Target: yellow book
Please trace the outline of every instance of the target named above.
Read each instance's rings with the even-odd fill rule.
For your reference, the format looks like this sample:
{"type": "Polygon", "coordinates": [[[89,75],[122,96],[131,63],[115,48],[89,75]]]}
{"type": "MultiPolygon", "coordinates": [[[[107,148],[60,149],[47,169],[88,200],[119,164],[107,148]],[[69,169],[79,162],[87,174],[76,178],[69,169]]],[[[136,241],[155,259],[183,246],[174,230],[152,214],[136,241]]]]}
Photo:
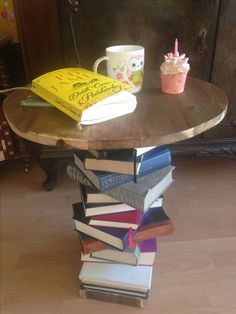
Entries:
{"type": "Polygon", "coordinates": [[[75,120],[82,123],[87,124],[97,123],[103,121],[134,111],[136,104],[136,96],[124,90],[130,87],[125,83],[119,82],[108,77],[82,68],[64,68],[47,73],[33,80],[31,90],[36,94],[75,120]],[[130,103],[130,107],[126,105],[130,103]]]}

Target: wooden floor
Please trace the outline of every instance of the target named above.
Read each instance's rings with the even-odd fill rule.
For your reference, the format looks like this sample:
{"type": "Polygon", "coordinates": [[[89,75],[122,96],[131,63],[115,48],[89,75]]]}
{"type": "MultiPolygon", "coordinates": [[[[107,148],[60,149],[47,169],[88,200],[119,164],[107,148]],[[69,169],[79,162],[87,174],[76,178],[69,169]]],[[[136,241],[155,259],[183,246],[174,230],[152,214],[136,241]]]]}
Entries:
{"type": "Polygon", "coordinates": [[[18,162],[12,162],[0,166],[1,184],[1,294],[2,314],[72,314],[85,313],[118,314],[143,312],[162,314],[236,314],[236,160],[228,158],[204,157],[175,158],[175,182],[165,195],[164,206],[166,211],[176,224],[176,234],[158,240],[158,254],[154,270],[152,286],[147,308],[143,310],[122,305],[117,305],[96,301],[80,299],[78,295],[79,280],[78,275],[81,266],[79,244],[73,225],[71,204],[78,200],[78,185],[66,176],[64,166],[61,165],[58,183],[54,191],[46,192],[40,187],[45,174],[35,165],[29,174],[24,174],[22,165],[18,162]]]}

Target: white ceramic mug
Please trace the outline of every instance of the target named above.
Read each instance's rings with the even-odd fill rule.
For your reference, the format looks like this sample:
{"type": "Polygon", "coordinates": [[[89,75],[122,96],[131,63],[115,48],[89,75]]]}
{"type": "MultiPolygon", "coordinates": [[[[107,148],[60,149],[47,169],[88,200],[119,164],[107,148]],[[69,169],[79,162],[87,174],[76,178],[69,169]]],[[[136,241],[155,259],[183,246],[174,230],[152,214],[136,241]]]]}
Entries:
{"type": "Polygon", "coordinates": [[[119,45],[117,46],[113,46],[106,48],[106,55],[96,60],[93,67],[93,71],[97,73],[97,70],[99,63],[105,60],[107,61],[107,75],[112,78],[120,81],[128,83],[130,86],[130,92],[135,93],[141,90],[142,86],[143,79],[144,73],[144,61],[145,51],[144,47],[135,45],[119,45]]]}

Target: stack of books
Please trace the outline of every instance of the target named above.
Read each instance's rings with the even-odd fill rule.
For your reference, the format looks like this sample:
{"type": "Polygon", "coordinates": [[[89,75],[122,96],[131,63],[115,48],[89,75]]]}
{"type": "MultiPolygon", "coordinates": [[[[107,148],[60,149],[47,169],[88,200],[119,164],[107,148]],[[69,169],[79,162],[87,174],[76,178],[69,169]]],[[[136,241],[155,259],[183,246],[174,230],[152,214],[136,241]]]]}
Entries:
{"type": "Polygon", "coordinates": [[[83,264],[79,277],[81,282],[80,291],[80,297],[144,307],[148,298],[152,279],[153,267],[157,250],[156,238],[162,236],[174,233],[174,224],[165,212],[162,206],[163,200],[163,194],[173,181],[172,174],[174,168],[171,164],[171,155],[168,149],[156,147],[147,147],[128,150],[106,151],[91,151],[79,156],[74,155],[74,164],[67,165],[67,172],[70,177],[80,182],[81,192],[81,201],[73,205],[75,228],[79,237],[81,248],[81,260],[83,264]]]}

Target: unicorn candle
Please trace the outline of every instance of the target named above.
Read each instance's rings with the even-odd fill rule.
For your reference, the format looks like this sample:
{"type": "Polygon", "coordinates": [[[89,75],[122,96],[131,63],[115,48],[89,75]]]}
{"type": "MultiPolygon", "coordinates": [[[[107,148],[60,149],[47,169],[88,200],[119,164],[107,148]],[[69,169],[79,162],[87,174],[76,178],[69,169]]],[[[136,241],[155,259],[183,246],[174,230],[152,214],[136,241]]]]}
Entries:
{"type": "Polygon", "coordinates": [[[161,73],[161,88],[162,92],[169,94],[175,94],[182,93],[184,90],[187,74],[190,68],[190,66],[188,62],[189,58],[185,57],[185,54],[183,54],[179,55],[178,48],[178,41],[176,38],[174,46],[174,52],[172,53],[168,53],[168,54],[164,56],[165,60],[161,65],[160,67],[161,73]]]}

